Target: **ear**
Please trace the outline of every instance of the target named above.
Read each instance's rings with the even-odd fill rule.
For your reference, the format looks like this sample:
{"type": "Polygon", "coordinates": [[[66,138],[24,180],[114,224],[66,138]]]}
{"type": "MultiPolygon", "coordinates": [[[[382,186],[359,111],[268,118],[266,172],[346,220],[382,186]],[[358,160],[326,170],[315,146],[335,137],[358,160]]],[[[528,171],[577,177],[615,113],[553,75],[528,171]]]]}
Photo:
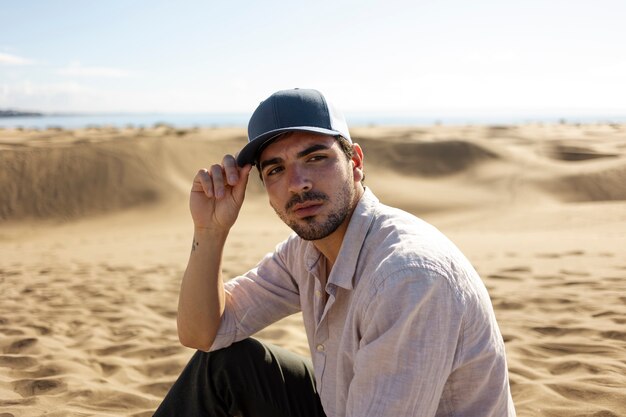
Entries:
{"type": "Polygon", "coordinates": [[[364,157],[363,152],[359,144],[355,143],[354,142],[353,147],[354,153],[351,159],[353,166],[353,173],[355,182],[361,182],[364,178],[364,157]]]}

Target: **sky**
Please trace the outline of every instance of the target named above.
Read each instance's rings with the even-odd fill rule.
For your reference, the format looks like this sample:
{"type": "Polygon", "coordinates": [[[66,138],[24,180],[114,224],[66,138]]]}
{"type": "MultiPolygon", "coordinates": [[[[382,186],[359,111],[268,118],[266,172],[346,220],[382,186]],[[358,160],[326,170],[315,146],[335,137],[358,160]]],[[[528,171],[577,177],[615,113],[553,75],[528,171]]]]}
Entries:
{"type": "Polygon", "coordinates": [[[70,1],[0,0],[0,108],[55,112],[102,112],[251,113],[259,102],[277,90],[297,87],[320,89],[343,111],[463,115],[557,114],[626,115],[626,0],[519,0],[297,1],[215,1],[109,0],[104,2],[70,1]]]}

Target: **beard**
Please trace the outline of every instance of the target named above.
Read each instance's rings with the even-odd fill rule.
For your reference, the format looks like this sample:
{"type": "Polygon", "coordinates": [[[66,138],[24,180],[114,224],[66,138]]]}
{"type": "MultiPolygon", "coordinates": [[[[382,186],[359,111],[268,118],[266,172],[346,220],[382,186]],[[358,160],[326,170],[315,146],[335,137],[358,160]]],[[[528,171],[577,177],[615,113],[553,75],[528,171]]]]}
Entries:
{"type": "Polygon", "coordinates": [[[333,203],[328,195],[319,191],[306,191],[300,194],[294,195],[287,203],[283,211],[273,207],[275,211],[282,221],[286,224],[301,238],[308,241],[323,239],[335,232],[346,219],[353,209],[355,193],[354,189],[348,184],[337,193],[333,203]],[[291,208],[296,204],[305,202],[306,201],[323,201],[330,204],[331,211],[323,218],[319,215],[295,219],[289,218],[288,214],[291,208]]]}

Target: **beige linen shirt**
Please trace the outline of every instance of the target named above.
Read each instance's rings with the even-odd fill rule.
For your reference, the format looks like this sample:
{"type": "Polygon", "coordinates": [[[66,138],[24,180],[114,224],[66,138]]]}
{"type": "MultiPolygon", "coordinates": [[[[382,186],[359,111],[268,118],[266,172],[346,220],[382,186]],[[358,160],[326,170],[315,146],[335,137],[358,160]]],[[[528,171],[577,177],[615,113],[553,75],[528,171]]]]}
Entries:
{"type": "Polygon", "coordinates": [[[323,289],[319,281],[325,272],[325,259],[312,243],[292,235],[249,272],[226,283],[227,304],[217,338],[211,350],[222,348],[251,335],[285,316],[302,311],[321,401],[328,417],[466,416],[470,417],[515,416],[510,393],[503,340],[498,328],[488,293],[478,274],[453,243],[432,226],[410,214],[381,204],[370,190],[366,190],[352,216],[337,260],[323,289]]]}

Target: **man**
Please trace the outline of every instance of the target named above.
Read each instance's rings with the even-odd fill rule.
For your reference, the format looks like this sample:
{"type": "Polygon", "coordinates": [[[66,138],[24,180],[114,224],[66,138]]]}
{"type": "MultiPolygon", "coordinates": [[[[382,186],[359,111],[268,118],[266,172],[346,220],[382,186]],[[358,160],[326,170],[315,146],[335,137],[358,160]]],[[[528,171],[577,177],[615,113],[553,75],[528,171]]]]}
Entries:
{"type": "Polygon", "coordinates": [[[178,334],[183,345],[199,349],[161,404],[156,416],[351,416],[355,417],[412,416],[515,416],[511,400],[503,342],[486,289],[469,262],[452,243],[433,227],[406,212],[383,205],[363,184],[364,154],[359,145],[352,142],[344,119],[317,90],[294,89],[277,92],[259,105],[248,123],[249,142],[235,158],[229,155],[208,170],[200,170],[193,181],[190,204],[195,230],[191,255],[181,286],[178,313],[178,334]],[[243,203],[247,179],[253,164],[257,167],[274,211],[295,233],[247,273],[223,284],[220,268],[225,241],[243,203]],[[313,362],[248,337],[271,323],[302,310],[313,362]]]}

